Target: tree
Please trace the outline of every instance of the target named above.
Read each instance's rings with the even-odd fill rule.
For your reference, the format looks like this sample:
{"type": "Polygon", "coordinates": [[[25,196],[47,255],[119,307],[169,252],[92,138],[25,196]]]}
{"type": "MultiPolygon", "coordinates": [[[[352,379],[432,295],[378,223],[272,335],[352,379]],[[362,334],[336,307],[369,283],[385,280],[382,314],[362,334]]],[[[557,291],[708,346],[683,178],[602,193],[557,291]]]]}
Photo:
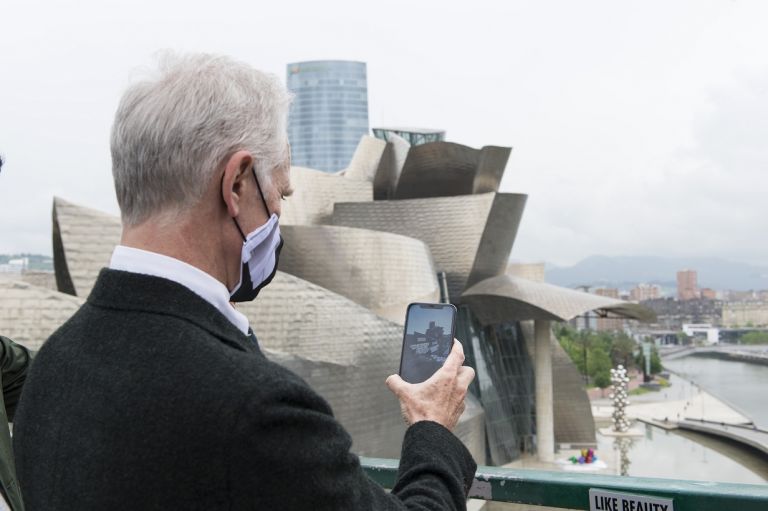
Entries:
{"type": "Polygon", "coordinates": [[[600,346],[590,351],[589,356],[589,374],[592,378],[594,384],[601,388],[607,387],[610,382],[610,370],[612,367],[612,362],[607,350],[600,346]],[[602,382],[604,385],[600,386],[602,382]]]}
{"type": "Polygon", "coordinates": [[[741,344],[768,344],[768,331],[753,331],[745,334],[741,336],[740,341],[741,344]]]}
{"type": "Polygon", "coordinates": [[[656,374],[660,373],[663,369],[660,357],[658,351],[653,345],[651,355],[650,366],[651,374],[656,374]]]}
{"type": "Polygon", "coordinates": [[[600,372],[594,379],[593,383],[602,390],[610,386],[611,382],[610,378],[610,374],[606,372],[600,372]]]}
{"type": "Polygon", "coordinates": [[[633,362],[633,357],[636,347],[636,342],[626,334],[621,331],[614,339],[610,351],[611,359],[614,366],[621,364],[625,366],[628,370],[633,362]]]}

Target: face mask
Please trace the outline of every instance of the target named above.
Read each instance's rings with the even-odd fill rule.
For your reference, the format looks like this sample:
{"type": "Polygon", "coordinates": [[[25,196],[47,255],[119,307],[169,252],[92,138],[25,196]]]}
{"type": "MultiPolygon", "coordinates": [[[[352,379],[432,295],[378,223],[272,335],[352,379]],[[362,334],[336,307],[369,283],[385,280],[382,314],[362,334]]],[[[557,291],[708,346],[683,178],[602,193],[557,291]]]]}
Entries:
{"type": "MultiPolygon", "coordinates": [[[[276,214],[272,214],[266,223],[245,236],[237,221],[233,219],[243,238],[244,243],[241,253],[241,265],[239,282],[230,295],[231,302],[244,302],[254,300],[261,289],[270,283],[276,274],[279,256],[283,243],[276,214]]],[[[254,175],[265,209],[269,214],[259,182],[254,170],[254,175]]]]}

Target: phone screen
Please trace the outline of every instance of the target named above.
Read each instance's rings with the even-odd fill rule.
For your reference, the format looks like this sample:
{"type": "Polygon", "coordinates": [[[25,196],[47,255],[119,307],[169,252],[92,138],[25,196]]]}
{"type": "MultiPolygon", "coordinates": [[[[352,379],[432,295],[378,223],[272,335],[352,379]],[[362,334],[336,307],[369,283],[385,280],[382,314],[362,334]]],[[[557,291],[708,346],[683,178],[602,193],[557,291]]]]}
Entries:
{"type": "Polygon", "coordinates": [[[413,303],[408,306],[406,318],[400,368],[400,376],[409,383],[419,383],[425,381],[441,367],[449,354],[453,343],[454,335],[456,308],[450,304],[413,303]]]}

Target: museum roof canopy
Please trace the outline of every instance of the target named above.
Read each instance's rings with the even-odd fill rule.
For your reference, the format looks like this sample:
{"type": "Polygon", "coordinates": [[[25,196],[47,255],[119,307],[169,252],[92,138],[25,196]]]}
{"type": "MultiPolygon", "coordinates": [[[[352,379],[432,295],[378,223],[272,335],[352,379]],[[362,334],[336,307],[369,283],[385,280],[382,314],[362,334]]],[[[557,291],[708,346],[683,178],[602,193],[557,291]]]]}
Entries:
{"type": "Polygon", "coordinates": [[[591,311],[606,317],[619,317],[644,321],[655,321],[655,314],[648,308],[638,304],[578,291],[549,284],[529,280],[505,274],[483,280],[466,290],[461,297],[462,301],[473,306],[473,310],[483,324],[491,324],[517,320],[544,320],[567,321],[591,311]]]}

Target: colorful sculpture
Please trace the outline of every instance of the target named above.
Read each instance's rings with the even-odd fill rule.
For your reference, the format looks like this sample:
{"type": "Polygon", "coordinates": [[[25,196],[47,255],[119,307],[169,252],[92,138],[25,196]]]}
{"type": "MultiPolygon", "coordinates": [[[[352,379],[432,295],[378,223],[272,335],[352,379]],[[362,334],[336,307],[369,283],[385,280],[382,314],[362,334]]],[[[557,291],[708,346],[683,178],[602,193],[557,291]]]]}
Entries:
{"type": "Polygon", "coordinates": [[[582,449],[579,457],[573,456],[570,457],[569,460],[573,464],[590,464],[596,462],[598,458],[594,450],[590,448],[591,449],[582,449]]]}

